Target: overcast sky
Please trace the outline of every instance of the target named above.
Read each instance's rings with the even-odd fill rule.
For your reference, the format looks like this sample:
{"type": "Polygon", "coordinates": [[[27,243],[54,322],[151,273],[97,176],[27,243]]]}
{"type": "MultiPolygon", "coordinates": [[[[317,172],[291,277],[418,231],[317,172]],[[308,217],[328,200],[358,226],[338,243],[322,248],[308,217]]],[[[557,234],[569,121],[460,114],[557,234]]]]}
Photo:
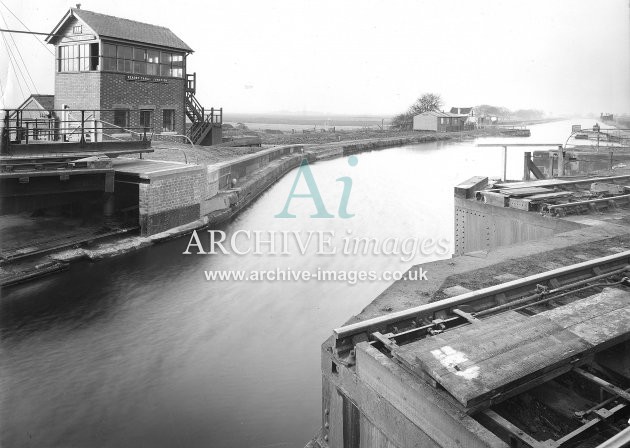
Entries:
{"type": "MultiPolygon", "coordinates": [[[[83,0],[81,8],[168,27],[196,51],[188,58],[189,71],[197,71],[198,97],[205,106],[221,107],[230,112],[316,111],[326,114],[348,113],[382,116],[401,112],[423,92],[441,93],[445,107],[488,104],[513,108],[535,108],[554,113],[630,112],[630,0],[584,1],[390,1],[368,0],[353,1],[301,0],[274,1],[110,0],[83,0]]],[[[57,0],[36,1],[2,0],[32,31],[50,32],[73,2],[57,0]]],[[[54,93],[54,57],[30,35],[13,35],[39,93],[54,93]]],[[[17,106],[23,99],[10,66],[4,40],[0,39],[0,74],[6,107],[17,106]]],[[[1,4],[0,9],[10,28],[22,27],[1,4]]]]}

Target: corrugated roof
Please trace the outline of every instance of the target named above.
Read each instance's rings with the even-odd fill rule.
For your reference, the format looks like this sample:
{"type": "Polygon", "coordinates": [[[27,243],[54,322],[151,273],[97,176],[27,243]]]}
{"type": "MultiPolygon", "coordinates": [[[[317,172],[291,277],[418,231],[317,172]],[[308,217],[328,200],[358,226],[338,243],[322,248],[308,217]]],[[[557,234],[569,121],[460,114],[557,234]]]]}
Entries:
{"type": "Polygon", "coordinates": [[[81,9],[71,8],[72,14],[78,17],[83,21],[97,34],[101,37],[106,37],[128,41],[150,44],[158,46],[184,50],[192,52],[191,48],[168,28],[103,14],[81,9]]]}

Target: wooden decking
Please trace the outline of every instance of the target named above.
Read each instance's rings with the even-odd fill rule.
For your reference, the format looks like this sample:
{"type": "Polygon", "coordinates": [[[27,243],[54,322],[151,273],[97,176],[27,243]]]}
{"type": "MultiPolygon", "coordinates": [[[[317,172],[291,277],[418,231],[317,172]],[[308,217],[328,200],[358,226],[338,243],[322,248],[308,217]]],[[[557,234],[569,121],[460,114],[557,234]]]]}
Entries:
{"type": "Polygon", "coordinates": [[[404,345],[394,351],[393,355],[421,376],[429,376],[447,390],[455,399],[468,408],[489,400],[494,396],[545,375],[561,374],[571,369],[573,361],[580,360],[589,354],[604,349],[628,336],[627,323],[630,319],[630,295],[625,291],[608,288],[601,293],[533,316],[528,316],[510,311],[479,321],[467,326],[404,345]]]}

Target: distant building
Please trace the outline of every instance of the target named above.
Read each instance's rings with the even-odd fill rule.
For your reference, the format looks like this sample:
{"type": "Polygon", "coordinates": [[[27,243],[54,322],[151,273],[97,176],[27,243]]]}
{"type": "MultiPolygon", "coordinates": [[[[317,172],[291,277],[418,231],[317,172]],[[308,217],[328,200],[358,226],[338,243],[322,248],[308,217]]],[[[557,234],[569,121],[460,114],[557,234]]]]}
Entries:
{"type": "Polygon", "coordinates": [[[467,119],[467,116],[433,110],[416,115],[413,119],[413,131],[433,131],[437,132],[458,131],[464,130],[466,128],[465,124],[467,119]]]}
{"type": "Polygon", "coordinates": [[[461,115],[465,115],[470,117],[474,117],[475,115],[475,111],[473,107],[468,107],[462,108],[456,107],[452,107],[450,111],[451,114],[461,115]]]}
{"type": "Polygon", "coordinates": [[[474,107],[467,107],[463,108],[455,107],[451,107],[450,113],[466,117],[465,123],[468,125],[475,126],[478,121],[474,107]]]}
{"type": "Polygon", "coordinates": [[[97,140],[123,132],[143,133],[145,129],[150,133],[180,135],[188,134],[195,143],[207,144],[207,135],[212,140],[213,127],[218,128],[215,137],[220,141],[220,120],[208,119],[208,115],[195,98],[195,76],[186,72],[186,59],[194,51],[168,28],[111,16],[71,7],[47,38],[47,42],[55,46],[56,62],[54,108],[57,112],[63,133],[77,134],[73,131],[63,130],[63,123],[71,123],[81,119],[79,110],[94,110],[94,116],[84,118],[94,120],[93,131],[97,140]],[[186,117],[192,122],[187,130],[186,117]]]}
{"type": "Polygon", "coordinates": [[[35,94],[30,96],[15,110],[11,111],[9,118],[12,122],[19,124],[11,136],[12,140],[21,140],[28,137],[34,140],[54,140],[56,133],[55,119],[53,111],[54,107],[54,95],[35,94]]]}

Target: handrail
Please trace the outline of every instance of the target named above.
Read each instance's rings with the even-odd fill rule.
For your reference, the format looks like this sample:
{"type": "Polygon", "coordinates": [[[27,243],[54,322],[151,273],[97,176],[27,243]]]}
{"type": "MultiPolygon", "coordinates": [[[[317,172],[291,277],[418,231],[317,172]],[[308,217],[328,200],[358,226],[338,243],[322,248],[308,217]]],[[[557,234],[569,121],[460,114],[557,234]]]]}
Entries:
{"type": "MultiPolygon", "coordinates": [[[[74,135],[77,129],[79,129],[83,132],[81,132],[82,136],[84,134],[85,126],[85,121],[89,120],[91,118],[90,117],[94,116],[94,112],[93,112],[86,118],[81,117],[83,118],[81,120],[77,120],[80,124],[80,126],[76,126],[72,132],[68,135],[74,135]]],[[[67,113],[70,117],[71,113],[71,112],[67,113]]],[[[85,112],[81,111],[83,115],[83,113],[85,112]]],[[[67,123],[67,120],[63,120],[66,121],[67,123]]]]}
{"type": "MultiPolygon", "coordinates": [[[[192,147],[196,149],[196,147],[193,142],[188,136],[179,134],[156,134],[157,136],[176,137],[183,137],[188,140],[192,147]]],[[[183,149],[179,148],[173,148],[181,151],[184,155],[185,159],[185,163],[188,164],[186,152],[183,149]]]]}
{"type": "MultiPolygon", "coordinates": [[[[67,141],[69,136],[73,142],[79,135],[82,144],[88,144],[95,143],[99,135],[107,138],[122,141],[126,140],[115,135],[117,129],[129,134],[129,138],[151,139],[156,133],[155,129],[143,127],[128,127],[116,125],[100,118],[100,112],[115,112],[120,108],[102,109],[53,109],[49,110],[33,109],[10,109],[0,108],[0,129],[2,133],[0,143],[3,153],[8,152],[9,147],[24,140],[27,145],[31,137],[34,143],[42,141],[57,142],[67,141]]],[[[209,125],[220,125],[223,119],[222,108],[218,109],[212,108],[207,111],[201,105],[192,92],[188,90],[185,96],[185,113],[191,118],[193,125],[183,134],[170,134],[174,136],[183,137],[193,145],[206,133],[209,125]]],[[[188,81],[194,81],[194,76],[187,76],[188,81]]]]}
{"type": "Polygon", "coordinates": [[[485,288],[400,311],[394,312],[377,317],[339,327],[333,330],[333,336],[337,341],[367,332],[372,332],[401,321],[413,319],[423,315],[431,315],[437,311],[453,309],[464,304],[499,294],[518,287],[532,286],[548,280],[581,271],[591,271],[597,267],[601,268],[606,265],[615,264],[627,265],[630,258],[630,250],[619,253],[563,267],[485,288]]]}
{"type": "MultiPolygon", "coordinates": [[[[143,133],[134,132],[132,129],[139,129],[137,128],[131,128],[118,126],[114,124],[108,122],[104,120],[96,120],[114,127],[120,129],[124,131],[128,131],[133,134],[136,134],[143,137],[143,139],[146,139],[146,130],[152,128],[144,127],[140,129],[145,129],[143,133]]],[[[154,130],[151,131],[151,137],[155,134],[154,130]]]]}

